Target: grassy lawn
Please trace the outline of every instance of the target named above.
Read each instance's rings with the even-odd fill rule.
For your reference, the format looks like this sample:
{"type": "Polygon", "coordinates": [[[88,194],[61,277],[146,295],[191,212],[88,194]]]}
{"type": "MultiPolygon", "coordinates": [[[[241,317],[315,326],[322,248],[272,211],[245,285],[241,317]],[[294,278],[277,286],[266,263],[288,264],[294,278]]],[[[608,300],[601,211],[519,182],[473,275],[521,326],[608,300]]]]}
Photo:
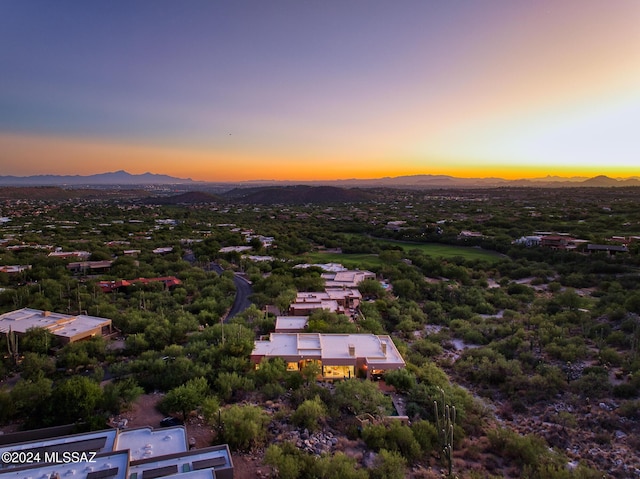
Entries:
{"type": "Polygon", "coordinates": [[[348,268],[353,269],[357,268],[364,269],[369,269],[378,266],[382,264],[377,255],[371,254],[351,254],[329,253],[321,253],[315,252],[306,254],[303,257],[306,262],[311,263],[339,263],[348,268]]]}
{"type": "MultiPolygon", "coordinates": [[[[468,260],[474,260],[478,259],[493,262],[497,261],[502,257],[497,253],[476,248],[431,243],[423,243],[417,244],[400,242],[389,240],[375,239],[374,241],[381,244],[387,244],[401,247],[405,252],[416,249],[420,250],[424,255],[446,259],[456,257],[462,257],[468,260]]],[[[303,257],[306,262],[311,263],[339,263],[348,268],[360,268],[364,269],[376,267],[382,264],[377,255],[373,254],[348,254],[315,252],[306,254],[303,257]]]]}
{"type": "Polygon", "coordinates": [[[470,260],[480,259],[495,262],[502,258],[501,254],[491,251],[483,250],[478,248],[432,243],[407,243],[388,240],[376,240],[376,242],[383,244],[387,244],[401,247],[404,251],[408,251],[416,249],[420,250],[425,255],[434,257],[449,258],[457,256],[470,260]]]}

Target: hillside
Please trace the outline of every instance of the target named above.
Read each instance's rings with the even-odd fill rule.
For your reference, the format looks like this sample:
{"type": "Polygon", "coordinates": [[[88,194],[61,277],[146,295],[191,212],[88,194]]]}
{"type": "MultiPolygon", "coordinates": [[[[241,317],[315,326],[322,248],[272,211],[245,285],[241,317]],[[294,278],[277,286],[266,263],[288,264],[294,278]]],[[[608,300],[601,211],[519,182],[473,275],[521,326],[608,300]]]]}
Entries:
{"type": "Polygon", "coordinates": [[[157,197],[146,199],[144,203],[153,204],[166,205],[193,204],[216,203],[224,202],[225,200],[219,196],[199,191],[193,191],[191,192],[187,192],[177,195],[162,197],[157,197]]]}
{"type": "Polygon", "coordinates": [[[116,199],[135,198],[145,197],[150,195],[150,193],[142,190],[132,189],[133,190],[111,189],[69,189],[52,186],[26,187],[6,187],[0,187],[0,199],[5,200],[27,199],[34,200],[53,201],[73,199],[91,199],[102,200],[110,198],[116,199]]]}
{"type": "Polygon", "coordinates": [[[224,195],[230,199],[244,203],[255,204],[303,204],[310,203],[314,204],[325,203],[352,203],[373,200],[374,194],[357,189],[351,189],[328,186],[312,186],[296,185],[298,186],[253,188],[245,189],[234,189],[224,195]]]}

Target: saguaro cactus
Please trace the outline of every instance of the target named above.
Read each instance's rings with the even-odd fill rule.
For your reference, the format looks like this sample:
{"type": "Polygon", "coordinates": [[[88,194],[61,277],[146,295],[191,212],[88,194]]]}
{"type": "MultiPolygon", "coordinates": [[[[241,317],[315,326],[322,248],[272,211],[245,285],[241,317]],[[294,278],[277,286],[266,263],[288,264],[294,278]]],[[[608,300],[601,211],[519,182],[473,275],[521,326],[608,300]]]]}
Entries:
{"type": "Polygon", "coordinates": [[[441,407],[438,406],[438,401],[434,399],[434,412],[436,420],[436,425],[441,447],[441,456],[446,462],[448,470],[448,475],[452,476],[453,456],[454,426],[456,419],[456,408],[447,404],[445,400],[445,393],[443,389],[439,388],[441,396],[441,407]]]}
{"type": "Polygon", "coordinates": [[[6,334],[7,346],[9,354],[13,359],[17,363],[18,353],[18,339],[16,333],[11,331],[10,327],[9,330],[6,334]]]}

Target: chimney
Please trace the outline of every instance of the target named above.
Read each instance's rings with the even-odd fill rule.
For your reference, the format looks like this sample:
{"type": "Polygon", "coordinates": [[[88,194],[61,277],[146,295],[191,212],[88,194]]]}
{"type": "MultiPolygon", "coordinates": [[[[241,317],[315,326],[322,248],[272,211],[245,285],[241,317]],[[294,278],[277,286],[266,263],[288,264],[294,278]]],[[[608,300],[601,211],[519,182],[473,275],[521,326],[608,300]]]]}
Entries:
{"type": "Polygon", "coordinates": [[[349,355],[353,357],[355,357],[355,345],[353,344],[349,344],[348,347],[349,351],[349,355]]]}
{"type": "Polygon", "coordinates": [[[47,317],[50,316],[51,312],[49,311],[42,311],[42,315],[43,317],[47,317]]]}
{"type": "Polygon", "coordinates": [[[386,357],[387,353],[387,346],[386,342],[382,342],[381,344],[382,350],[383,355],[386,357]]]}

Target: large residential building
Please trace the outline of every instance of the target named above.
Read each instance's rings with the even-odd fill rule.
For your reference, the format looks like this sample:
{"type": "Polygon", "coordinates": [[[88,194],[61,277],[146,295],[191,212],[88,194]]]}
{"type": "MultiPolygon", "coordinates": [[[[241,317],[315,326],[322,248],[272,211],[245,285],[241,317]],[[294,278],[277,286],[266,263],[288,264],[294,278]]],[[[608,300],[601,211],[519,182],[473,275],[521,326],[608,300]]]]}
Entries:
{"type": "Polygon", "coordinates": [[[24,308],[0,315],[0,333],[14,332],[21,335],[33,328],[41,328],[46,329],[65,343],[73,342],[96,336],[106,336],[112,333],[112,320],[104,318],[86,315],[71,315],[28,308],[24,308]]]}
{"type": "Polygon", "coordinates": [[[139,278],[131,280],[105,281],[100,281],[99,286],[102,291],[106,293],[126,288],[138,284],[146,285],[152,283],[162,283],[166,289],[170,289],[182,284],[181,280],[174,276],[164,276],[166,277],[144,278],[139,278]]]}
{"type": "Polygon", "coordinates": [[[369,271],[353,270],[346,270],[348,271],[326,272],[321,274],[321,277],[325,279],[325,289],[346,288],[357,288],[358,284],[366,279],[376,279],[375,273],[369,271]]]}
{"type": "Polygon", "coordinates": [[[66,265],[66,268],[75,273],[81,273],[83,274],[90,273],[94,274],[99,273],[106,273],[111,267],[114,261],[108,260],[103,260],[99,261],[92,261],[72,262],[66,265]]]}
{"type": "Polygon", "coordinates": [[[56,251],[49,253],[48,257],[54,257],[64,259],[76,258],[80,260],[85,261],[89,259],[91,255],[91,253],[87,251],[71,251],[67,252],[63,251],[56,251]]]}
{"type": "Polygon", "coordinates": [[[18,274],[26,271],[32,269],[32,265],[2,265],[4,266],[0,266],[0,272],[6,273],[9,274],[18,274]]]}
{"type": "Polygon", "coordinates": [[[153,430],[149,427],[117,430],[111,429],[71,435],[56,435],[57,428],[29,431],[29,439],[23,441],[23,433],[3,435],[0,439],[0,452],[4,460],[0,463],[0,479],[31,479],[35,478],[56,479],[71,477],[75,479],[154,479],[170,476],[174,479],[234,479],[234,465],[227,444],[192,450],[188,445],[184,426],[153,430]],[[26,458],[33,458],[28,465],[26,458]],[[10,459],[16,457],[15,462],[10,459]]]}
{"type": "Polygon", "coordinates": [[[293,315],[307,315],[317,309],[326,309],[330,311],[343,314],[358,307],[362,298],[362,296],[358,289],[352,288],[342,288],[338,289],[327,289],[322,292],[298,292],[295,300],[290,306],[290,313],[293,315]]]}
{"type": "Polygon", "coordinates": [[[271,333],[269,339],[256,341],[251,357],[252,362],[257,365],[265,358],[279,357],[285,360],[288,370],[293,371],[299,370],[309,363],[315,363],[321,366],[321,377],[326,380],[350,378],[360,374],[370,377],[379,377],[389,370],[398,369],[405,367],[405,362],[390,337],[386,335],[360,334],[283,333],[271,333]]]}

